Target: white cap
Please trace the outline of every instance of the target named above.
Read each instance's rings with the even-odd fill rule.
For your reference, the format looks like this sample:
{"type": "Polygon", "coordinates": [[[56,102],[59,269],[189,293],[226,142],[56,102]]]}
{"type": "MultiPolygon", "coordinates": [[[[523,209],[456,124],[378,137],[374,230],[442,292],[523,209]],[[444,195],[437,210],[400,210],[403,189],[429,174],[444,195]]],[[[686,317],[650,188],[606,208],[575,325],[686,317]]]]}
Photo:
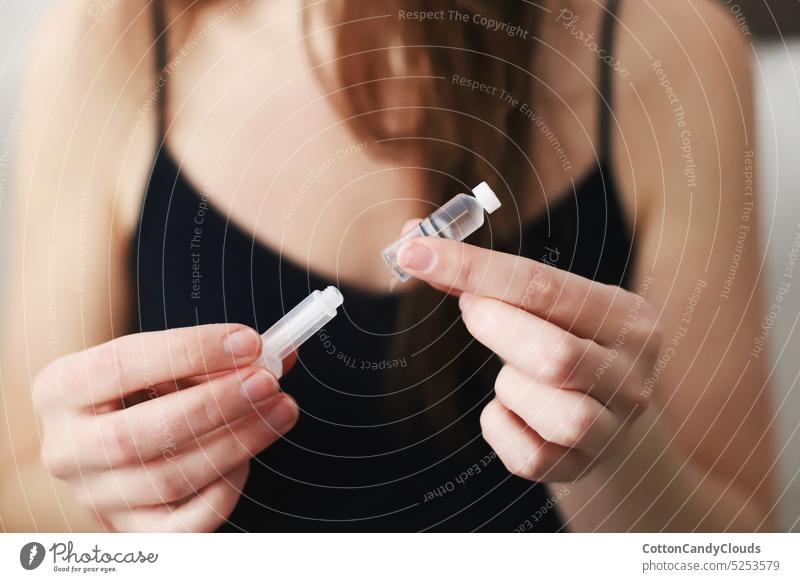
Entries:
{"type": "Polygon", "coordinates": [[[501,206],[501,203],[489,185],[485,182],[482,182],[472,190],[472,191],[477,200],[487,213],[491,214],[501,206]]]}
{"type": "Polygon", "coordinates": [[[339,289],[333,286],[328,286],[327,288],[320,292],[316,299],[318,301],[320,308],[332,317],[336,315],[337,311],[337,308],[343,304],[343,297],[339,289]]]}

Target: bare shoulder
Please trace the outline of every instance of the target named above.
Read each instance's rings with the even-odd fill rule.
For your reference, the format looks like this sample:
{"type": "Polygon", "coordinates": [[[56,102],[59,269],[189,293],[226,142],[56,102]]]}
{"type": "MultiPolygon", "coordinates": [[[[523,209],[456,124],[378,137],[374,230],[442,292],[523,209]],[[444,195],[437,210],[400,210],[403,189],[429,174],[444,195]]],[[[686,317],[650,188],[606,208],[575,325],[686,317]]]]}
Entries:
{"type": "Polygon", "coordinates": [[[723,3],[712,0],[659,0],[652,2],[624,2],[620,17],[620,51],[630,64],[634,82],[651,79],[655,62],[659,62],[667,68],[671,68],[674,79],[703,80],[708,75],[715,77],[747,74],[750,55],[749,29],[746,22],[739,20],[723,3]]]}
{"type": "Polygon", "coordinates": [[[689,100],[705,95],[725,93],[728,88],[746,90],[750,82],[750,68],[751,48],[747,23],[739,18],[724,3],[713,0],[655,0],[651,2],[624,2],[620,13],[618,51],[631,72],[630,83],[644,100],[663,93],[665,76],[685,92],[685,98],[689,100]],[[723,84],[715,91],[715,83],[723,84]]]}
{"type": "Polygon", "coordinates": [[[89,90],[96,86],[108,89],[115,83],[117,88],[139,68],[151,44],[151,19],[147,0],[61,0],[53,5],[42,19],[31,44],[27,73],[28,86],[32,90],[89,90]]]}
{"type": "MultiPolygon", "coordinates": [[[[45,14],[31,43],[23,81],[24,123],[25,144],[21,153],[22,171],[44,178],[57,179],[52,174],[58,170],[59,197],[83,190],[77,182],[101,183],[119,172],[121,158],[118,154],[130,139],[132,129],[138,126],[147,127],[142,107],[153,78],[151,19],[147,0],[60,0],[45,14]]],[[[49,196],[52,188],[20,193],[49,196]]]]}
{"type": "Polygon", "coordinates": [[[719,191],[720,185],[710,178],[723,171],[721,166],[740,158],[744,149],[752,146],[752,112],[751,47],[746,24],[723,3],[712,0],[654,0],[650,2],[622,2],[616,48],[619,58],[630,71],[629,77],[616,79],[615,114],[618,130],[614,152],[615,164],[630,213],[644,219],[648,207],[656,209],[668,197],[675,198],[686,186],[686,173],[693,170],[686,167],[687,141],[691,141],[691,161],[698,170],[698,185],[709,191],[719,191]]]}

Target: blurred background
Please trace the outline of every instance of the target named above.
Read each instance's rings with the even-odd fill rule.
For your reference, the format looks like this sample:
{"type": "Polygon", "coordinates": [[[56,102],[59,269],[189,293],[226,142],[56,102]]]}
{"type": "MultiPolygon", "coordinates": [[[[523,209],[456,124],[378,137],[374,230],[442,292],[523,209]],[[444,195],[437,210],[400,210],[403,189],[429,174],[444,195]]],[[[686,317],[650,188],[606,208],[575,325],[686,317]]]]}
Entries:
{"type": "MultiPolygon", "coordinates": [[[[766,275],[763,279],[765,301],[771,306],[777,293],[777,284],[786,265],[793,238],[800,235],[800,165],[797,158],[800,151],[800,0],[718,0],[728,8],[753,41],[753,55],[757,100],[758,146],[757,153],[760,175],[760,191],[762,248],[766,249],[766,275]]],[[[781,474],[778,493],[781,498],[782,529],[800,531],[800,325],[800,285],[795,284],[783,301],[783,310],[770,334],[771,379],[775,409],[776,436],[781,474]]],[[[15,201],[11,198],[13,159],[20,130],[19,126],[24,98],[20,93],[24,59],[29,38],[41,14],[55,0],[0,0],[0,156],[0,300],[3,292],[8,252],[7,238],[10,210],[15,201]]]]}

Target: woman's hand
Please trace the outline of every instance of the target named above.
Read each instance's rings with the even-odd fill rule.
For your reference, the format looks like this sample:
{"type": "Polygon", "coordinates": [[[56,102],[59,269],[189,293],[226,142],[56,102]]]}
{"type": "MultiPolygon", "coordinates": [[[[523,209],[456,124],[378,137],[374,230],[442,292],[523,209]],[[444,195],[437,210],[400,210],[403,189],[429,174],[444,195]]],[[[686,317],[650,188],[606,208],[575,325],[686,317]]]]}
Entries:
{"type": "Polygon", "coordinates": [[[280,392],[277,380],[266,370],[250,366],[261,353],[261,339],[255,331],[247,326],[218,324],[131,335],[56,360],[39,374],[33,386],[33,398],[43,429],[42,461],[51,474],[71,484],[78,498],[109,529],[129,531],[212,531],[232,513],[248,474],[249,459],[291,429],[299,415],[293,399],[280,392]]]}
{"type": "Polygon", "coordinates": [[[485,408],[480,419],[484,437],[513,474],[536,481],[570,481],[584,476],[597,460],[610,454],[633,420],[647,407],[651,395],[645,384],[657,358],[661,335],[655,310],[639,296],[617,287],[601,284],[539,262],[444,239],[422,237],[407,244],[398,254],[398,262],[405,271],[441,290],[461,295],[459,302],[465,324],[475,338],[497,354],[505,363],[495,382],[495,397],[485,408]]]}

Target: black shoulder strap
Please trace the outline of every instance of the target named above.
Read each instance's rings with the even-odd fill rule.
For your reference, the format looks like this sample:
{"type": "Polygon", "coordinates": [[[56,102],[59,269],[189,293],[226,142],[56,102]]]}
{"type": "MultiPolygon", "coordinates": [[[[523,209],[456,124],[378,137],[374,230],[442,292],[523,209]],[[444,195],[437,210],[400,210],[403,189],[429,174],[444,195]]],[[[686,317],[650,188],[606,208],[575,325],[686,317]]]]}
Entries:
{"type": "MultiPolygon", "coordinates": [[[[611,152],[611,130],[613,99],[613,69],[602,59],[599,66],[599,86],[600,98],[598,106],[599,124],[599,151],[601,159],[609,160],[611,152]]],[[[607,54],[613,54],[616,19],[620,0],[608,0],[604,12],[601,32],[600,49],[605,50],[607,54]]]]}
{"type": "Polygon", "coordinates": [[[167,34],[162,0],[151,0],[152,12],[155,58],[155,66],[156,78],[153,93],[156,108],[158,137],[159,141],[163,140],[166,130],[166,106],[167,100],[166,93],[167,89],[166,80],[167,54],[167,34]]]}

